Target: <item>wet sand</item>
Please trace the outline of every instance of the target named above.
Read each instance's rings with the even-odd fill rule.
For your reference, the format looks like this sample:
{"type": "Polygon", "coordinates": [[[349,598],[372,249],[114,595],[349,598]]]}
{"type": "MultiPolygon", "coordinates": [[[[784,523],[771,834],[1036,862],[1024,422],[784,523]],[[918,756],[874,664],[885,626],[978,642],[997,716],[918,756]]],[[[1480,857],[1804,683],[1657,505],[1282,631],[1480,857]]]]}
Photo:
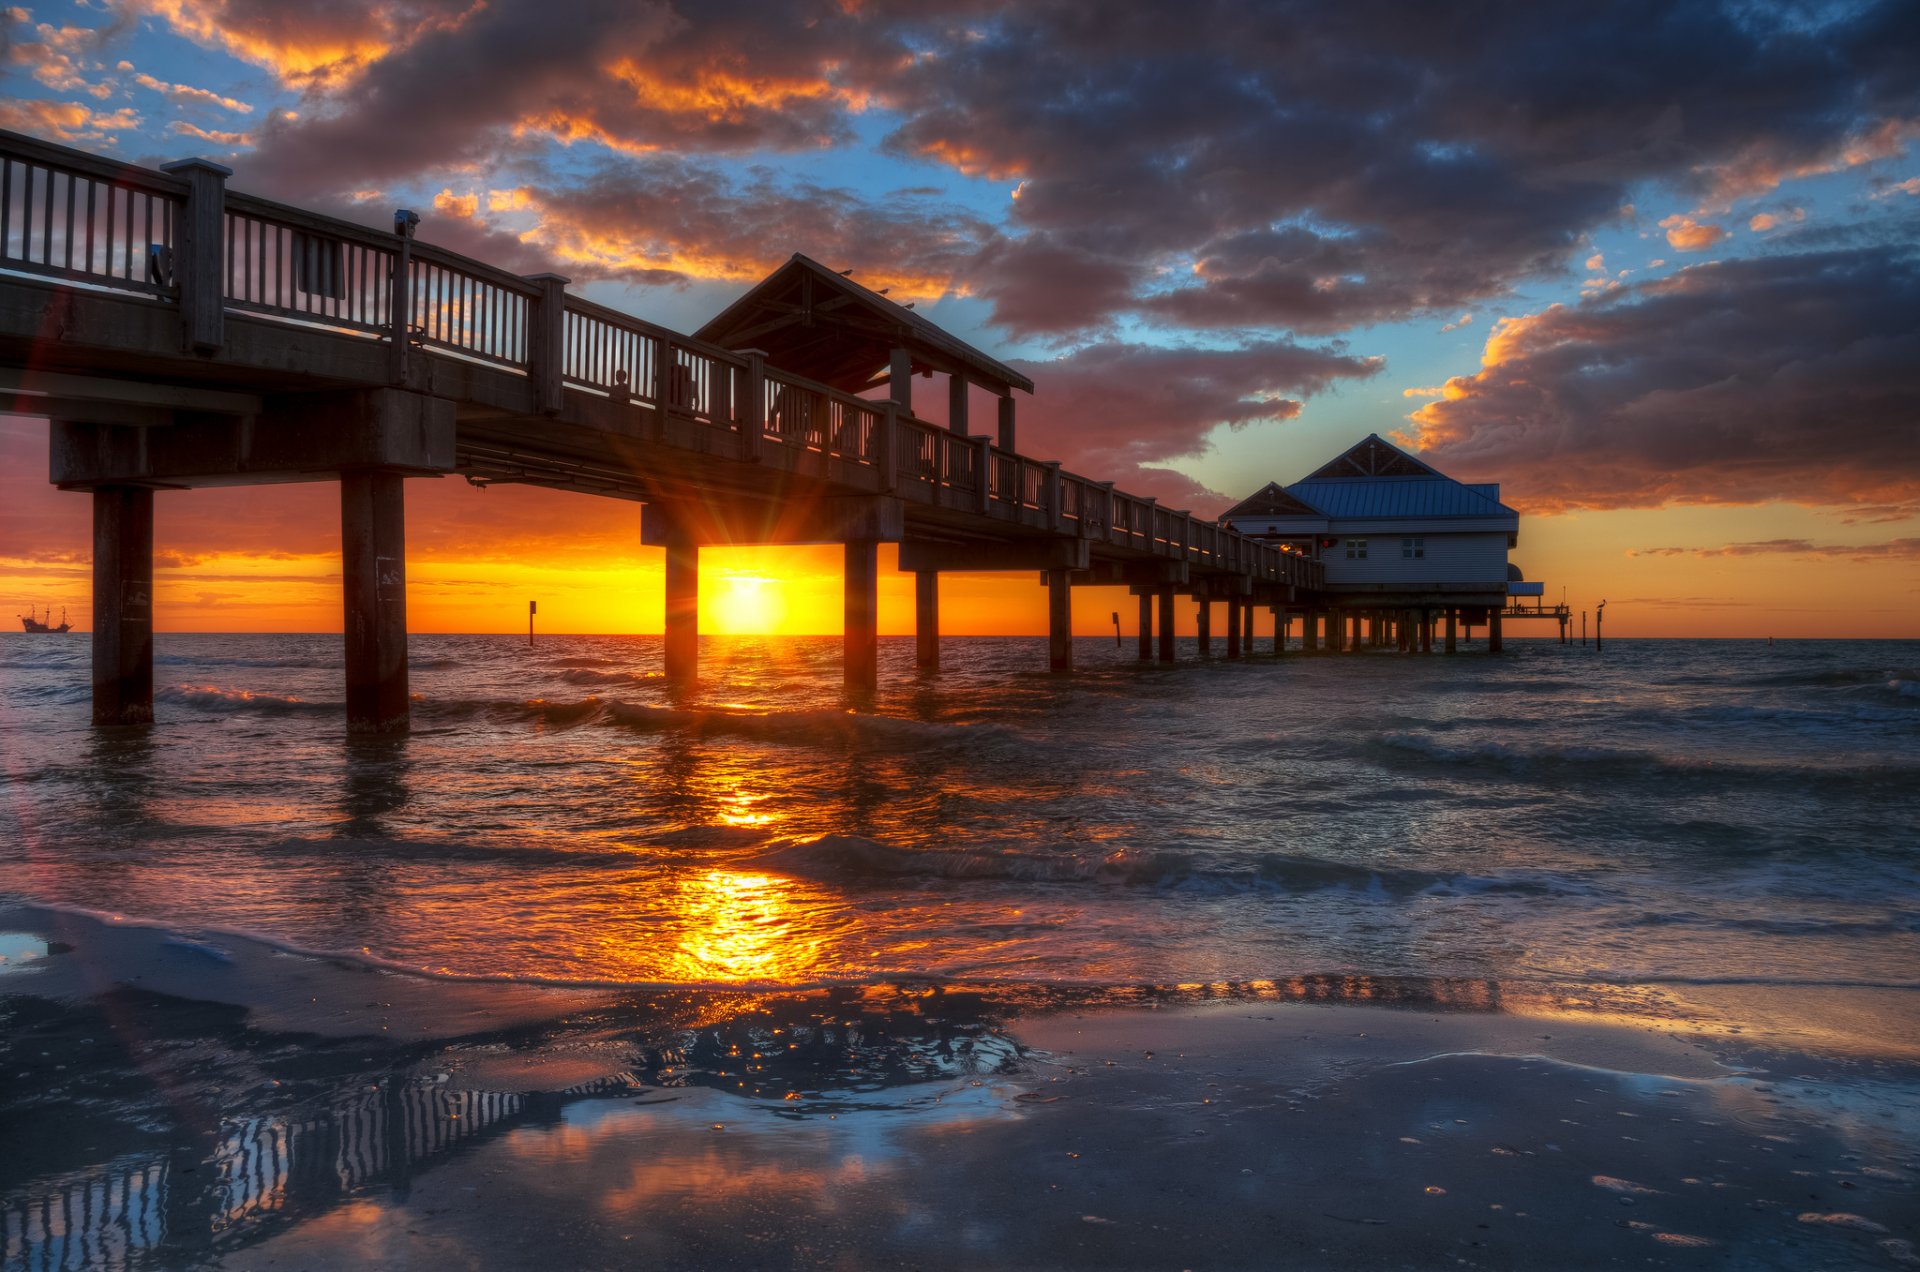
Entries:
{"type": "Polygon", "coordinates": [[[1885,1019],[1870,1045],[1795,1051],[1681,1018],[1622,1023],[1502,1006],[1499,997],[1401,983],[1377,1006],[1322,988],[1232,987],[1111,995],[924,985],[836,987],[795,994],[633,993],[428,980],[358,962],[296,955],[229,934],[168,932],[25,907],[0,913],[0,931],[37,937],[0,944],[0,1262],[5,1268],[726,1267],[1297,1268],[1920,1267],[1920,1061],[1885,1019]]]}

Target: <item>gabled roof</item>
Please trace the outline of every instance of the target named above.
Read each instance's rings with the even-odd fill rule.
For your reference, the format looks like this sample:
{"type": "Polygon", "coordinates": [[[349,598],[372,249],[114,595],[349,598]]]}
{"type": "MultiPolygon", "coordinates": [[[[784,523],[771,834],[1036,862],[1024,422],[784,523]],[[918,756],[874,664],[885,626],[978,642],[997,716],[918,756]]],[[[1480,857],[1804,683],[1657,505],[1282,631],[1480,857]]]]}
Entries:
{"type": "Polygon", "coordinates": [[[1376,434],[1370,434],[1367,438],[1310,475],[1306,481],[1354,477],[1443,477],[1436,470],[1382,439],[1376,434]]]}
{"type": "Polygon", "coordinates": [[[1517,529],[1518,513],[1500,502],[1497,483],[1467,484],[1454,480],[1374,433],[1304,479],[1284,487],[1284,494],[1331,519],[1410,518],[1493,519],[1517,529]]]}
{"type": "Polygon", "coordinates": [[[1032,393],[1033,381],[898,304],[797,252],[792,258],[694,333],[701,340],[730,349],[764,349],[769,365],[852,393],[868,387],[887,372],[894,348],[908,349],[914,370],[962,374],[972,382],[1004,396],[1013,388],[1032,393]]]}
{"type": "Polygon", "coordinates": [[[1269,482],[1265,487],[1232,507],[1219,517],[1222,522],[1238,518],[1276,518],[1306,516],[1317,517],[1322,515],[1318,510],[1273,482],[1269,482]]]}

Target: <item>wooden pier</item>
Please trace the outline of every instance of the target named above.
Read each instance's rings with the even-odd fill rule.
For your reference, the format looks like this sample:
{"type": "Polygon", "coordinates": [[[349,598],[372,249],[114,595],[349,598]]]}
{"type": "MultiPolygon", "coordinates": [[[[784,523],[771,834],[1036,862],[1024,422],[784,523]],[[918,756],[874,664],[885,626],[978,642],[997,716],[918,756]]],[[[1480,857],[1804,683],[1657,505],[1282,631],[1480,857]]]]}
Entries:
{"type": "Polygon", "coordinates": [[[1204,653],[1215,603],[1226,602],[1228,656],[1249,654],[1254,609],[1273,612],[1278,649],[1295,613],[1309,630],[1327,610],[1322,563],[1017,452],[1015,393],[1033,390],[1026,378],[835,272],[799,256],[693,336],[572,296],[558,275],[521,276],[420,242],[411,212],[380,231],[226,189],[227,169],[196,158],[155,171],[0,131],[0,382],[7,411],[50,419],[50,481],[94,497],[94,722],[105,725],[151,721],[153,493],[208,486],[327,480],[340,483],[347,715],[355,732],[407,728],[405,479],[458,475],[477,485],[517,482],[643,503],[638,535],[666,552],[665,672],[684,681],[696,676],[698,559],[704,545],[842,543],[845,551],[845,680],[852,694],[876,685],[877,545],[897,543],[900,569],[916,574],[917,662],[938,667],[938,575],[950,571],[1023,571],[1049,588],[1049,667],[1071,668],[1070,588],[1124,585],[1139,597],[1139,657],[1171,661],[1176,596],[1198,601],[1204,653]],[[949,427],[913,415],[912,381],[947,377],[949,427]],[[969,432],[966,405],[970,386],[999,397],[993,434],[969,432]]]}

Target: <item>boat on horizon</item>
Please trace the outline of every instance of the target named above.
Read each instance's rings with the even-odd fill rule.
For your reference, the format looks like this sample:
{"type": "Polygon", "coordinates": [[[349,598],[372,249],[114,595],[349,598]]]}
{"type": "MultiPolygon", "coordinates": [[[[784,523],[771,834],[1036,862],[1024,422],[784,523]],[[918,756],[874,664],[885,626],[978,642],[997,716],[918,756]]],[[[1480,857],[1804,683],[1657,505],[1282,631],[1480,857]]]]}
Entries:
{"type": "Polygon", "coordinates": [[[69,632],[72,628],[63,608],[60,625],[56,626],[50,625],[51,616],[51,607],[46,621],[39,620],[34,607],[30,607],[30,615],[19,617],[26,633],[56,634],[69,632]]]}

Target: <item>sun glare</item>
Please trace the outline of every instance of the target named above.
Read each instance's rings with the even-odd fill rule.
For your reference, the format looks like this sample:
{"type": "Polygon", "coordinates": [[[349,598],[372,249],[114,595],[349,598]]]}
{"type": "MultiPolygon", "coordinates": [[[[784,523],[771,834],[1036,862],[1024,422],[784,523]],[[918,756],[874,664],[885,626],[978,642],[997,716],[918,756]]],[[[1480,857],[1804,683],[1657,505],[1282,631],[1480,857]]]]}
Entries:
{"type": "Polygon", "coordinates": [[[785,617],[785,604],[778,581],[758,574],[728,572],[719,582],[713,612],[718,634],[737,635],[761,635],[780,631],[785,617]]]}

